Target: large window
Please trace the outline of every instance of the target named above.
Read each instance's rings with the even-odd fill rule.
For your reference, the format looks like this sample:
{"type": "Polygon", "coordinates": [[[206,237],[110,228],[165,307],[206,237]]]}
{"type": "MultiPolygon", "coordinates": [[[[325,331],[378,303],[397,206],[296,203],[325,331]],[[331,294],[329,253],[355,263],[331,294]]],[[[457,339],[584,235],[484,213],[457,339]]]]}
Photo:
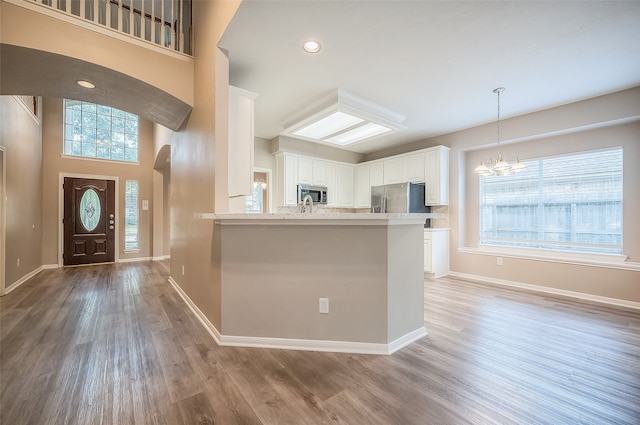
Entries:
{"type": "Polygon", "coordinates": [[[139,219],[139,213],[138,202],[139,204],[138,182],[133,180],[127,180],[125,184],[125,250],[139,249],[139,233],[138,229],[139,219]]]}
{"type": "Polygon", "coordinates": [[[480,244],[606,253],[622,253],[623,155],[622,147],[525,161],[527,169],[515,175],[480,177],[480,244]]]}
{"type": "Polygon", "coordinates": [[[110,107],[81,101],[65,99],[64,104],[65,120],[64,131],[64,154],[68,155],[99,159],[138,162],[138,116],[110,107]]]}

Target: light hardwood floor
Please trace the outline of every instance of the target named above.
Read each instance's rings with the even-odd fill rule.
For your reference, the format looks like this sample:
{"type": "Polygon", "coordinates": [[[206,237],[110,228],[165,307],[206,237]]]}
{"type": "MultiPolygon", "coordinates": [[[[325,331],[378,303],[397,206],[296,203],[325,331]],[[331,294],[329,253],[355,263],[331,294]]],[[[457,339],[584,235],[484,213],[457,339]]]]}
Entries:
{"type": "Polygon", "coordinates": [[[202,424],[394,424],[446,425],[459,424],[640,424],[640,312],[479,285],[448,278],[425,281],[425,323],[430,335],[390,356],[357,355],[279,350],[218,347],[167,282],[167,262],[148,262],[46,270],[0,300],[0,421],[2,425],[39,424],[156,424],[179,425],[202,424]]]}

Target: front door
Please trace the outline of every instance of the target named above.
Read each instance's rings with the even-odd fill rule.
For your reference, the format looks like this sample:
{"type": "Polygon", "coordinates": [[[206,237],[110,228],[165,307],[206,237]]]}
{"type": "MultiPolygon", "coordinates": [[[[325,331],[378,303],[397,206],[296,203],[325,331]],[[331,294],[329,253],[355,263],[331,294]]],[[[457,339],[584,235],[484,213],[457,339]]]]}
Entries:
{"type": "Polygon", "coordinates": [[[64,177],[64,245],[63,262],[64,266],[110,262],[114,262],[115,244],[115,182],[111,180],[102,180],[79,178],[70,178],[64,177]]]}

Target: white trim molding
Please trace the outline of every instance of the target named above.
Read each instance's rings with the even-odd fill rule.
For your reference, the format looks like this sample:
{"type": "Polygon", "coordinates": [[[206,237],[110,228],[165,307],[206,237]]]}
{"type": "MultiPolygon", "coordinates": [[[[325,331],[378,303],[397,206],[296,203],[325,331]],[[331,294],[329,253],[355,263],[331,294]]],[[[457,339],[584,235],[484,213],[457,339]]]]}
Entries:
{"type": "Polygon", "coordinates": [[[427,335],[426,329],[422,327],[406,334],[388,344],[341,341],[315,340],[282,338],[240,336],[222,335],[219,330],[215,327],[175,281],[171,276],[169,281],[176,291],[216,342],[219,346],[229,346],[296,350],[366,354],[389,355],[427,335]]]}
{"type": "Polygon", "coordinates": [[[130,263],[134,262],[151,261],[152,259],[152,257],[135,257],[133,258],[120,258],[115,262],[120,263],[130,263]]]}
{"type": "Polygon", "coordinates": [[[152,261],[157,261],[168,260],[170,259],[170,255],[164,255],[160,256],[156,256],[151,258],[152,261]]]}
{"type": "Polygon", "coordinates": [[[509,258],[524,259],[566,264],[625,270],[640,271],[640,263],[627,261],[628,257],[624,255],[608,254],[582,253],[577,252],[550,250],[530,249],[506,247],[487,247],[483,246],[478,248],[466,247],[457,248],[458,253],[504,257],[509,258]]]}
{"type": "Polygon", "coordinates": [[[11,286],[6,287],[2,295],[5,295],[13,291],[43,270],[46,266],[39,266],[39,267],[33,270],[22,277],[10,285],[11,286]]]}
{"type": "Polygon", "coordinates": [[[640,302],[619,299],[584,293],[543,286],[508,280],[494,278],[464,273],[455,272],[451,271],[448,276],[455,277],[466,280],[497,285],[527,290],[535,292],[555,295],[588,301],[591,301],[619,307],[623,307],[640,310],[640,302]]]}

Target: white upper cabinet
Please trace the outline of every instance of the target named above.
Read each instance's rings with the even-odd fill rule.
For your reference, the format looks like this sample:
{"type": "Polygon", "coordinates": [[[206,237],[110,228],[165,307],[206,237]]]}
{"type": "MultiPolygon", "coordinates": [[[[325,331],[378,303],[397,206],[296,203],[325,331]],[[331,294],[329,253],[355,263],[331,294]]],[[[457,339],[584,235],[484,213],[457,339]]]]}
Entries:
{"type": "Polygon", "coordinates": [[[408,155],[404,157],[403,178],[403,182],[425,182],[425,158],[424,153],[418,153],[414,154],[408,155]]]}
{"type": "Polygon", "coordinates": [[[449,201],[449,148],[444,146],[438,146],[424,151],[425,159],[425,205],[429,206],[434,205],[448,205],[449,201]]]}
{"type": "Polygon", "coordinates": [[[384,183],[384,163],[381,161],[375,162],[370,163],[370,173],[369,171],[370,185],[371,187],[383,185],[384,183]]]}
{"type": "Polygon", "coordinates": [[[228,135],[228,197],[246,196],[252,194],[254,143],[254,100],[257,96],[256,94],[233,86],[229,86],[228,135]]]}
{"type": "Polygon", "coordinates": [[[298,178],[297,183],[302,184],[307,184],[311,185],[313,182],[313,161],[311,158],[299,157],[298,160],[298,178]]]}
{"type": "Polygon", "coordinates": [[[327,186],[326,161],[319,160],[306,157],[298,157],[298,184],[306,184],[320,186],[327,186]]]}
{"type": "Polygon", "coordinates": [[[276,164],[277,186],[277,206],[297,206],[298,166],[298,156],[287,154],[278,154],[276,164]]]}
{"type": "Polygon", "coordinates": [[[354,203],[354,192],[353,188],[354,176],[354,166],[346,164],[341,164],[335,163],[335,196],[336,194],[335,203],[335,207],[344,208],[352,208],[354,203]]]}
{"type": "Polygon", "coordinates": [[[383,160],[383,178],[384,184],[403,183],[403,172],[404,158],[399,157],[397,158],[391,158],[383,160]]]}
{"type": "Polygon", "coordinates": [[[328,181],[326,167],[327,169],[327,162],[320,160],[315,160],[315,158],[312,162],[312,184],[316,186],[327,186],[328,181]]]}
{"type": "Polygon", "coordinates": [[[370,164],[364,164],[356,166],[355,187],[355,197],[354,208],[370,208],[371,197],[370,195],[371,191],[370,176],[370,164]]]}

